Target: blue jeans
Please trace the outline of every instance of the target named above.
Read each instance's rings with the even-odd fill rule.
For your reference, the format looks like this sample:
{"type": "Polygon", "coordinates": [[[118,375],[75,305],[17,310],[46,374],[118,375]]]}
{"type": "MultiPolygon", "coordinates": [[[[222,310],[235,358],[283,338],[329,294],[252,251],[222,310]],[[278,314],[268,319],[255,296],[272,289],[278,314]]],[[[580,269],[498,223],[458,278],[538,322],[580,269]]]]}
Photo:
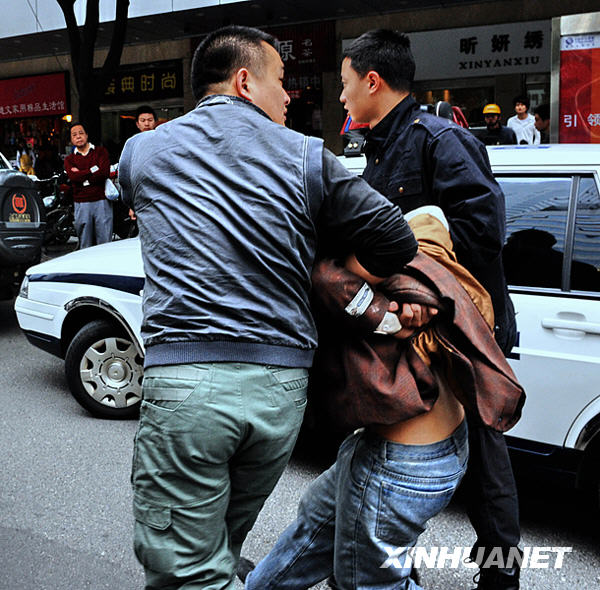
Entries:
{"type": "Polygon", "coordinates": [[[465,420],[448,439],[429,445],[406,445],[388,441],[368,431],[360,431],[348,437],[341,445],[336,462],[313,482],[301,499],[296,521],[285,530],[271,551],[247,577],[246,590],[304,590],[333,575],[340,590],[414,590],[421,588],[408,578],[410,565],[404,566],[408,549],[414,546],[429,520],[447,506],[466,469],[468,457],[467,425],[465,420]]]}

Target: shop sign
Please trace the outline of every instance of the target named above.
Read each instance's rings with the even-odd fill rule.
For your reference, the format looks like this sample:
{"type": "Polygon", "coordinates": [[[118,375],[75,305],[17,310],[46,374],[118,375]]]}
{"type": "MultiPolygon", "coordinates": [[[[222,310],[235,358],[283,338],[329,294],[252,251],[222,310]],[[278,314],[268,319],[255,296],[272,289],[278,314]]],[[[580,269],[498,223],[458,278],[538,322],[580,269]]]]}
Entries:
{"type": "Polygon", "coordinates": [[[560,67],[560,100],[559,123],[559,142],[564,143],[600,143],[600,34],[586,34],[584,35],[561,37],[560,67]]]}
{"type": "Polygon", "coordinates": [[[129,65],[118,69],[117,75],[112,78],[104,92],[101,100],[102,104],[117,103],[141,102],[170,99],[183,96],[183,75],[182,62],[178,60],[145,64],[129,65]]]}
{"type": "MultiPolygon", "coordinates": [[[[413,33],[408,33],[416,63],[415,80],[432,80],[512,74],[550,72],[551,42],[551,20],[546,21],[534,21],[487,26],[462,28],[413,33]]],[[[343,45],[344,49],[351,40],[344,40],[343,45]]]]}
{"type": "Polygon", "coordinates": [[[59,73],[24,77],[0,80],[0,119],[20,118],[61,115],[67,113],[66,83],[66,72],[59,73]]]}
{"type": "Polygon", "coordinates": [[[333,20],[320,23],[264,29],[277,38],[277,48],[285,68],[285,78],[284,85],[293,100],[299,98],[305,90],[322,91],[322,71],[335,71],[339,67],[336,61],[335,40],[335,26],[333,20]]]}
{"type": "Polygon", "coordinates": [[[321,23],[275,28],[267,31],[277,38],[277,48],[284,64],[287,76],[297,76],[317,74],[337,69],[335,49],[335,27],[333,21],[326,21],[321,23]]]}
{"type": "MultiPolygon", "coordinates": [[[[296,25],[263,29],[268,33],[274,36],[277,40],[277,47],[285,68],[285,75],[284,86],[292,98],[299,98],[306,89],[321,91],[322,87],[322,72],[327,71],[337,71],[339,65],[336,60],[335,31],[335,21],[325,21],[320,23],[296,25]]],[[[196,38],[191,41],[192,52],[194,52],[201,39],[196,38]]]]}

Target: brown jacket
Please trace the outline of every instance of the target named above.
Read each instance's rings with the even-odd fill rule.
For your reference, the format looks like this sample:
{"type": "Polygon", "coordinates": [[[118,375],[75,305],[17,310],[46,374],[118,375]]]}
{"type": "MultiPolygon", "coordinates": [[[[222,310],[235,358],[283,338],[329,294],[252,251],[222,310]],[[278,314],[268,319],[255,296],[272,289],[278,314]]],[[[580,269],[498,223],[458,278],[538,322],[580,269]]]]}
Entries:
{"type": "Polygon", "coordinates": [[[526,396],[495,341],[491,327],[494,323],[489,296],[471,275],[456,262],[449,236],[439,221],[430,215],[420,215],[409,222],[420,244],[420,251],[403,273],[394,275],[378,285],[373,301],[364,314],[356,319],[343,311],[364,283],[362,279],[330,260],[323,260],[314,267],[313,280],[316,302],[322,322],[319,351],[315,363],[319,391],[326,394],[330,412],[346,428],[375,424],[394,424],[429,411],[438,397],[437,379],[429,367],[434,364],[445,369],[453,391],[466,408],[495,430],[506,431],[517,422],[526,396]],[[389,300],[423,303],[438,308],[440,312],[431,326],[410,340],[399,340],[392,337],[372,334],[388,307],[389,300]]]}

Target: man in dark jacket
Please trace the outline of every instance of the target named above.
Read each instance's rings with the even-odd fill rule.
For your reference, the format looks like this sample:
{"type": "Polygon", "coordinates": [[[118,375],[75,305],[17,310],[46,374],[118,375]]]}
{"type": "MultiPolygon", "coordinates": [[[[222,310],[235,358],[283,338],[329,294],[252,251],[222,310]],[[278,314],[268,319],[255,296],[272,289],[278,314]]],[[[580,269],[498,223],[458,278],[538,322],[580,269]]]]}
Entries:
{"type": "MultiPolygon", "coordinates": [[[[367,165],[362,176],[368,183],[407,212],[424,205],[437,205],[445,212],[458,262],[467,268],[491,295],[495,318],[495,336],[500,347],[507,355],[517,338],[514,312],[505,281],[501,257],[505,234],[505,215],[504,196],[492,173],[485,146],[468,131],[444,119],[422,112],[410,94],[411,83],[414,78],[415,64],[407,37],[392,31],[378,30],[363,34],[346,49],[342,66],[343,90],[340,99],[354,121],[370,123],[366,144],[367,165]]],[[[505,554],[520,541],[517,492],[505,441],[501,434],[472,419],[469,423],[470,464],[465,481],[469,497],[468,514],[478,536],[471,555],[481,564],[494,547],[500,547],[505,554]]],[[[501,569],[497,568],[481,568],[478,590],[515,590],[519,588],[519,568],[501,569]]]]}
{"type": "Polygon", "coordinates": [[[515,132],[501,123],[501,109],[497,104],[489,103],[483,109],[483,113],[486,125],[485,131],[478,138],[486,145],[506,145],[517,144],[515,132]]]}
{"type": "MultiPolygon", "coordinates": [[[[282,85],[284,70],[273,37],[255,29],[228,26],[207,36],[197,49],[192,66],[192,85],[198,104],[192,112],[128,140],[120,160],[120,179],[125,201],[138,215],[145,274],[142,333],[146,352],[142,407],[134,451],[133,474],[136,555],[145,567],[147,589],[190,587],[230,590],[244,539],[287,463],[301,423],[306,401],[307,374],[316,346],[316,332],[308,298],[319,225],[349,245],[362,265],[376,276],[390,276],[415,256],[416,242],[399,209],[343,167],[318,139],[304,136],[284,127],[289,98],[282,85]]],[[[398,316],[403,326],[420,325],[410,306],[404,306],[398,316]]]]}

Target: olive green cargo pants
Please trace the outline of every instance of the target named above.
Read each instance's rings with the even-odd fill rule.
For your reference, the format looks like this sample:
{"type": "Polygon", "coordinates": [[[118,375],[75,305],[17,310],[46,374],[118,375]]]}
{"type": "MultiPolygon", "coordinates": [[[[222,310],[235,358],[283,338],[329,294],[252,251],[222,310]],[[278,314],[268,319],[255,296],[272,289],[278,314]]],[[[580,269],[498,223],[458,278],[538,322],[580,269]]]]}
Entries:
{"type": "Polygon", "coordinates": [[[238,363],[208,363],[152,367],[145,371],[140,419],[135,440],[132,473],[135,524],[134,549],[146,571],[146,590],[232,590],[241,546],[265,501],[285,468],[296,440],[306,404],[307,370],[238,363]]]}

